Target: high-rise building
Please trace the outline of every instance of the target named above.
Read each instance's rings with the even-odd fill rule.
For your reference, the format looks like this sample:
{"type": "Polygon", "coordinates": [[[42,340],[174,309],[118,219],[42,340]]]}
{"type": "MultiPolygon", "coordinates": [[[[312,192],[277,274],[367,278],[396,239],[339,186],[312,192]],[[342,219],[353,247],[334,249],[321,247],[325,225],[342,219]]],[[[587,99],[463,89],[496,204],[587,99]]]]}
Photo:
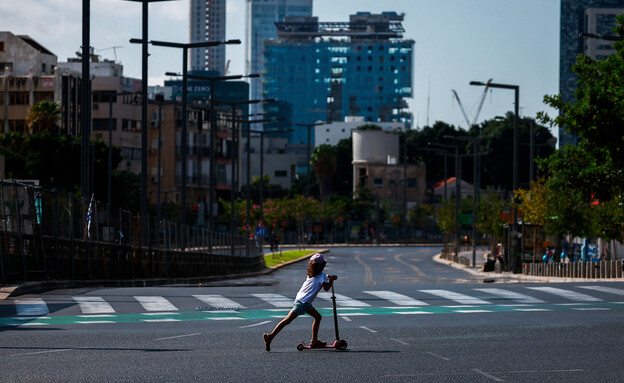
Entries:
{"type": "MultiPolygon", "coordinates": [[[[190,42],[195,42],[212,41],[217,40],[221,41],[225,40],[226,20],[226,0],[190,0],[190,42]]],[[[222,44],[217,46],[208,48],[197,48],[190,51],[190,69],[196,71],[217,71],[222,74],[225,74],[225,45],[222,44]]]]}
{"type": "MultiPolygon", "coordinates": [[[[311,16],[312,12],[313,0],[246,0],[246,26],[245,37],[246,41],[245,54],[245,69],[247,74],[264,74],[264,55],[263,41],[277,38],[277,31],[275,23],[282,20],[287,16],[311,16]]],[[[252,78],[250,82],[250,100],[261,99],[263,93],[262,84],[262,78],[252,78]]],[[[251,106],[251,113],[258,113],[261,107],[257,104],[251,106]]]]}
{"type": "MultiPolygon", "coordinates": [[[[319,121],[344,121],[346,116],[360,116],[370,123],[400,121],[410,126],[410,115],[403,113],[407,106],[405,98],[412,97],[412,69],[414,40],[403,39],[404,30],[402,24],[404,15],[391,12],[376,14],[362,12],[350,16],[349,22],[319,22],[316,17],[287,17],[284,22],[278,22],[278,39],[265,41],[264,97],[276,99],[277,103],[265,104],[264,109],[286,120],[266,125],[264,129],[288,128],[294,123],[310,124],[319,121]]],[[[307,143],[307,130],[297,129],[289,134],[289,144],[307,143]]]]}
{"type": "MultiPolygon", "coordinates": [[[[612,29],[616,24],[616,15],[624,13],[624,0],[561,0],[560,49],[560,93],[564,101],[572,101],[577,87],[578,77],[571,69],[580,53],[597,60],[601,60],[615,52],[613,48],[613,41],[583,38],[578,35],[582,33],[590,33],[604,35],[613,35],[612,29]]],[[[577,141],[575,136],[565,133],[564,128],[560,128],[559,135],[559,145],[575,145],[577,141]]]]}

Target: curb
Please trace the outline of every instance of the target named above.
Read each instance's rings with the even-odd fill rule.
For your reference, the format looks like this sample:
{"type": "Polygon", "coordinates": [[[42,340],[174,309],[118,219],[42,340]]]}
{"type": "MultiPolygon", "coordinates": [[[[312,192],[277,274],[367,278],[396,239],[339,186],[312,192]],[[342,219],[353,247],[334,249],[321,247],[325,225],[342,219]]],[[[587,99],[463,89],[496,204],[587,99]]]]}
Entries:
{"type": "MultiPolygon", "coordinates": [[[[200,287],[215,282],[231,279],[238,279],[268,275],[280,268],[309,258],[310,254],[272,267],[266,267],[260,271],[228,275],[169,279],[165,278],[149,279],[109,280],[61,280],[29,282],[17,285],[5,286],[0,289],[0,300],[4,300],[8,298],[25,294],[42,292],[57,289],[64,289],[84,287],[143,287],[182,284],[195,284],[200,287]]],[[[329,252],[329,249],[319,249],[312,252],[324,253],[329,252]]]]}
{"type": "MultiPolygon", "coordinates": [[[[309,258],[312,254],[316,253],[320,253],[322,254],[326,253],[330,251],[329,249],[322,249],[316,250],[310,249],[313,253],[282,263],[279,264],[275,266],[268,266],[266,267],[272,271],[270,272],[272,272],[280,268],[291,264],[296,263],[309,258]]],[[[273,253],[268,253],[271,254],[275,254],[273,253]]]]}
{"type": "Polygon", "coordinates": [[[551,277],[533,276],[521,274],[516,274],[509,272],[498,273],[492,272],[485,272],[481,271],[476,267],[467,266],[447,260],[441,258],[441,253],[433,257],[434,261],[454,268],[463,270],[475,276],[482,277],[490,282],[496,282],[497,278],[515,279],[519,282],[558,283],[568,283],[572,282],[576,283],[581,282],[623,282],[624,278],[607,278],[603,279],[591,278],[577,278],[551,277]]]}

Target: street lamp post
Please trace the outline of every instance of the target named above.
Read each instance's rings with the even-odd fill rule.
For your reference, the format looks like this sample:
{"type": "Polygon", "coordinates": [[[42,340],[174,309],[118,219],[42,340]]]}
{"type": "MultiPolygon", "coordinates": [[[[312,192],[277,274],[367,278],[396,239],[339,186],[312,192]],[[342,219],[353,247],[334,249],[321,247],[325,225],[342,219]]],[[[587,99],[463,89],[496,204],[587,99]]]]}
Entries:
{"type": "MultiPolygon", "coordinates": [[[[187,171],[187,92],[188,80],[189,76],[187,75],[188,67],[188,50],[194,48],[211,47],[223,44],[240,44],[240,40],[229,40],[225,41],[207,41],[191,43],[182,43],[158,41],[151,41],[152,45],[166,47],[182,49],[183,55],[183,59],[182,63],[183,69],[182,78],[183,76],[182,109],[182,123],[181,146],[181,171],[182,175],[181,182],[181,213],[180,217],[181,225],[186,225],[186,193],[187,171]]],[[[182,242],[184,250],[184,238],[182,242]]]]}
{"type": "Polygon", "coordinates": [[[431,149],[427,148],[426,151],[429,151],[434,153],[443,155],[444,161],[444,200],[446,203],[447,199],[447,177],[448,179],[447,172],[447,151],[443,149],[431,149]]]}
{"type": "Polygon", "coordinates": [[[150,2],[163,2],[172,0],[123,0],[126,1],[138,2],[142,3],[142,39],[131,39],[130,43],[140,43],[142,46],[142,83],[141,96],[142,100],[141,119],[141,145],[142,149],[141,166],[141,197],[140,212],[141,216],[140,223],[141,233],[140,237],[141,239],[140,243],[144,244],[147,239],[148,225],[147,213],[148,215],[147,200],[147,131],[146,127],[147,123],[147,107],[148,69],[148,6],[150,2]]]}
{"type": "MultiPolygon", "coordinates": [[[[235,175],[240,172],[234,171],[241,166],[240,165],[238,155],[239,150],[238,135],[235,127],[237,122],[241,124],[246,122],[248,129],[246,130],[247,136],[247,145],[249,146],[250,142],[249,133],[249,124],[254,123],[263,122],[258,120],[243,120],[242,118],[236,119],[236,106],[254,104],[265,102],[271,102],[275,100],[271,99],[267,99],[265,100],[252,100],[230,101],[215,101],[216,105],[223,104],[230,105],[232,108],[232,129],[233,133],[232,145],[233,149],[232,156],[232,168],[231,172],[232,182],[232,186],[230,198],[231,205],[230,220],[230,229],[233,236],[235,230],[234,217],[234,185],[239,182],[234,183],[235,175]],[[235,155],[237,159],[233,159],[235,155]]],[[[247,153],[247,206],[248,224],[250,219],[249,214],[250,205],[249,198],[249,174],[250,170],[249,147],[247,153]]],[[[268,119],[267,122],[273,121],[273,119],[268,119]]]]}
{"type": "Polygon", "coordinates": [[[129,92],[119,92],[99,91],[90,92],[94,95],[104,96],[108,96],[109,109],[108,128],[108,157],[107,161],[108,165],[107,186],[107,201],[108,205],[107,210],[107,219],[110,225],[110,214],[112,194],[112,174],[112,141],[113,119],[112,117],[113,113],[113,100],[118,96],[122,96],[131,95],[137,93],[129,92]]]}
{"type": "Polygon", "coordinates": [[[311,146],[311,128],[317,126],[325,124],[325,122],[317,122],[312,124],[300,123],[294,123],[295,126],[303,127],[307,127],[307,160],[306,164],[307,168],[306,173],[306,197],[310,197],[310,168],[311,146]]]}
{"type": "Polygon", "coordinates": [[[478,170],[478,156],[483,153],[479,153],[481,141],[490,137],[481,137],[459,136],[450,136],[448,137],[460,141],[468,141],[474,143],[473,152],[473,198],[472,221],[472,263],[473,267],[476,267],[476,238],[477,234],[476,221],[476,212],[477,204],[480,188],[480,176],[478,170]]]}
{"type": "MultiPolygon", "coordinates": [[[[219,81],[238,80],[244,78],[255,78],[260,76],[257,74],[250,74],[248,75],[213,76],[193,75],[187,75],[187,78],[201,80],[210,81],[210,136],[209,140],[210,154],[209,189],[209,231],[213,230],[214,201],[216,184],[215,169],[216,169],[215,164],[216,158],[215,154],[216,132],[216,114],[215,83],[219,81]]],[[[210,249],[212,245],[210,242],[210,249]]]]}
{"type": "Polygon", "coordinates": [[[461,194],[461,189],[460,185],[461,179],[461,159],[459,153],[459,145],[453,145],[437,143],[429,144],[445,148],[454,149],[455,151],[455,175],[456,189],[455,194],[456,204],[455,227],[455,239],[456,243],[455,250],[455,257],[458,257],[459,249],[459,213],[461,194]]]}
{"type": "Polygon", "coordinates": [[[479,81],[471,81],[469,85],[480,86],[488,86],[492,88],[510,89],[514,91],[514,123],[513,146],[513,190],[514,194],[513,199],[513,221],[512,225],[513,237],[513,254],[511,258],[511,264],[513,272],[516,273],[521,271],[520,269],[522,260],[517,261],[519,245],[518,240],[518,211],[515,193],[518,186],[518,148],[519,142],[518,131],[519,109],[519,86],[506,84],[493,83],[491,82],[487,84],[479,81]]]}

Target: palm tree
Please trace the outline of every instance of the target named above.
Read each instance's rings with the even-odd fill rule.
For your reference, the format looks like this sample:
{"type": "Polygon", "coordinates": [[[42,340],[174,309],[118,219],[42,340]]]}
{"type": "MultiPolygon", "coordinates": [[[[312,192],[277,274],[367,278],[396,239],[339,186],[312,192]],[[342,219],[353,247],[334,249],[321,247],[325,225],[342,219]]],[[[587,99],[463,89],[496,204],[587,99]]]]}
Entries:
{"type": "Polygon", "coordinates": [[[58,135],[59,128],[57,123],[60,119],[60,115],[61,113],[59,105],[55,102],[47,101],[41,101],[31,105],[29,109],[29,113],[26,119],[27,128],[30,133],[45,131],[49,131],[58,135]]]}
{"type": "Polygon", "coordinates": [[[317,178],[319,186],[319,193],[321,197],[333,193],[333,177],[337,168],[337,152],[335,147],[327,144],[323,144],[314,148],[311,160],[311,164],[313,165],[315,174],[317,178]]]}

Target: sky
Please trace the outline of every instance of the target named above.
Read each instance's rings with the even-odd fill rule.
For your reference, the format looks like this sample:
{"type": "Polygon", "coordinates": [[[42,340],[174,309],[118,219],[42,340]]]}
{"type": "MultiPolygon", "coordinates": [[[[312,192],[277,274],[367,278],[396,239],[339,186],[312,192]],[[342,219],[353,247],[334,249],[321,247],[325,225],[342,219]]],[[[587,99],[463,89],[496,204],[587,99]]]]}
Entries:
{"type": "MultiPolygon", "coordinates": [[[[313,13],[322,21],[348,21],[349,15],[361,11],[376,13],[391,11],[404,14],[404,38],[414,40],[413,98],[407,99],[416,129],[440,121],[464,128],[468,125],[451,90],[457,91],[470,121],[475,119],[479,103],[484,95],[484,88],[468,85],[471,80],[516,85],[520,88],[520,117],[535,117],[537,112],[544,111],[553,116],[557,112],[543,104],[543,96],[558,94],[560,0],[314,0],[313,13]]],[[[59,61],[65,61],[81,50],[82,34],[82,0],[0,0],[0,31],[28,35],[58,56],[59,61]]],[[[119,0],[91,0],[91,43],[96,53],[107,59],[116,59],[124,65],[124,76],[141,78],[141,45],[128,43],[131,38],[141,38],[141,2],[119,0]]],[[[189,0],[175,0],[149,4],[149,40],[189,42],[189,0]]],[[[242,45],[226,47],[226,55],[230,62],[230,74],[244,74],[245,0],[227,0],[226,39],[241,39],[242,45]]],[[[150,46],[149,85],[162,85],[165,72],[182,72],[182,50],[150,46]]],[[[486,93],[477,123],[503,115],[514,108],[514,91],[505,89],[492,89],[486,93]]]]}

